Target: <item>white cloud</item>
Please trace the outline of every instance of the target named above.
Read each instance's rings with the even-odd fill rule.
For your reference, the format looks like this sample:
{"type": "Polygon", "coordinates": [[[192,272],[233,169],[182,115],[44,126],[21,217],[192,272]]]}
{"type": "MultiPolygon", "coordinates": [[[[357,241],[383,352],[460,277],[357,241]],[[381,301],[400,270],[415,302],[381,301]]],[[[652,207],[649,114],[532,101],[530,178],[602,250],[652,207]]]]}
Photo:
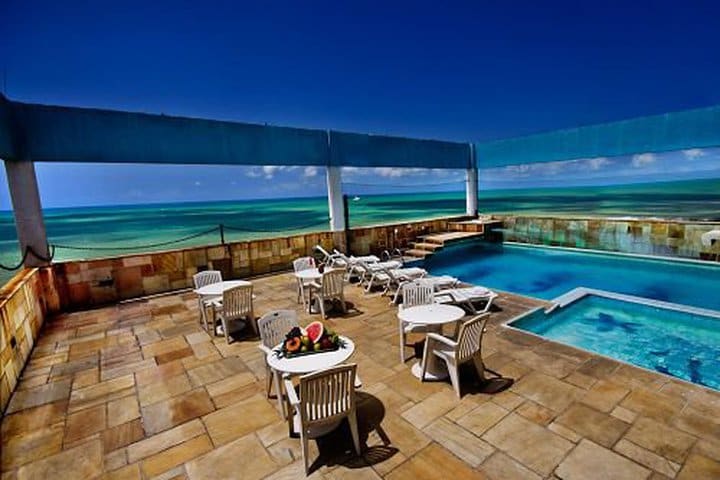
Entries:
{"type": "Polygon", "coordinates": [[[195,182],[194,180],[194,185],[196,186],[200,186],[203,184],[200,181],[196,180],[195,182]]]}
{"type": "Polygon", "coordinates": [[[599,157],[595,158],[591,158],[586,161],[590,169],[596,171],[608,165],[613,163],[606,157],[599,157]]]}
{"type": "Polygon", "coordinates": [[[531,169],[531,165],[527,164],[522,164],[518,165],[510,165],[505,167],[506,172],[514,174],[525,175],[529,173],[531,169]]]}
{"type": "Polygon", "coordinates": [[[631,163],[633,167],[638,168],[642,168],[648,165],[652,164],[656,161],[657,157],[654,153],[643,153],[639,154],[633,155],[631,163]]]}
{"type": "Polygon", "coordinates": [[[686,159],[691,160],[701,157],[705,155],[705,151],[702,149],[696,148],[691,149],[683,150],[682,152],[686,159]]]}
{"type": "Polygon", "coordinates": [[[304,177],[314,177],[318,175],[318,167],[314,166],[306,166],[303,173],[304,177]]]}

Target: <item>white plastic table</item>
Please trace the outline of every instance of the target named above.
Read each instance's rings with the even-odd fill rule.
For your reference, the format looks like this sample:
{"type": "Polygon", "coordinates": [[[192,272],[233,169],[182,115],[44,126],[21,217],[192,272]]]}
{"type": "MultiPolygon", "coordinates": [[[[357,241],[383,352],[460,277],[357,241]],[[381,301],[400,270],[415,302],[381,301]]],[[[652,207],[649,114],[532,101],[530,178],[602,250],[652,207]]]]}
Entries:
{"type": "Polygon", "coordinates": [[[354,342],[344,335],[339,337],[345,346],[333,351],[316,353],[289,358],[281,358],[277,356],[275,352],[281,348],[281,344],[276,346],[267,356],[267,362],[270,367],[279,372],[294,375],[300,375],[335,366],[344,362],[354,353],[355,347],[354,342]]]}
{"type": "Polygon", "coordinates": [[[222,296],[224,291],[228,290],[235,287],[251,285],[251,282],[243,280],[228,280],[207,285],[200,288],[193,290],[196,294],[204,297],[215,296],[222,296]]]}
{"type": "MultiPolygon", "coordinates": [[[[398,318],[404,322],[420,325],[425,325],[429,331],[441,332],[443,324],[455,322],[461,319],[465,316],[465,311],[458,307],[450,305],[433,304],[410,307],[403,309],[398,312],[398,318]]],[[[434,355],[429,355],[425,380],[439,380],[447,378],[448,374],[445,367],[435,360],[434,355]]],[[[411,371],[418,378],[422,378],[422,369],[421,362],[416,362],[411,371]]]]}
{"type": "Polygon", "coordinates": [[[311,268],[295,272],[295,276],[299,279],[304,281],[308,281],[320,279],[322,275],[317,268],[311,268]]]}
{"type": "Polygon", "coordinates": [[[273,348],[271,352],[267,354],[267,364],[281,375],[275,375],[277,398],[278,396],[278,407],[281,413],[285,415],[283,403],[283,383],[280,378],[283,374],[292,375],[301,375],[311,373],[315,371],[335,366],[344,362],[353,355],[355,348],[354,342],[346,336],[339,336],[340,340],[343,342],[344,346],[335,351],[315,353],[291,358],[278,357],[276,353],[281,349],[282,343],[273,348]]]}

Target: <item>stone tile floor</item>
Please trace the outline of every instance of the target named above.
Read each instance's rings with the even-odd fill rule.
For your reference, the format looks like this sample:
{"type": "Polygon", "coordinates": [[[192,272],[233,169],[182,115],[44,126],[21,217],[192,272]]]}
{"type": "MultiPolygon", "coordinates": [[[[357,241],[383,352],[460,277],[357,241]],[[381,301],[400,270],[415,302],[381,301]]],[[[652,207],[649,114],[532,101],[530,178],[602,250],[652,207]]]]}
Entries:
{"type": "MultiPolygon", "coordinates": [[[[354,339],[358,347],[353,359],[364,382],[358,405],[365,453],[360,459],[350,453],[352,443],[343,428],[312,445],[313,478],[360,478],[419,479],[423,478],[566,479],[720,478],[720,394],[505,328],[500,323],[540,303],[534,300],[501,294],[484,343],[484,356],[490,368],[515,381],[509,388],[491,395],[468,374],[462,400],[457,399],[448,383],[422,383],[410,374],[410,365],[399,363],[395,310],[384,297],[363,296],[351,285],[348,297],[356,308],[344,317],[330,318],[331,326],[354,339]],[[369,426],[380,421],[390,439],[387,446],[369,426]]],[[[47,323],[2,422],[2,479],[66,478],[148,479],[303,478],[299,439],[288,437],[286,425],[264,391],[264,365],[254,339],[242,339],[228,346],[222,338],[211,338],[199,326],[196,300],[190,292],[59,316],[47,323]]],[[[254,280],[258,315],[277,308],[297,308],[293,280],[288,273],[254,280]]],[[[301,312],[303,323],[318,318],[301,312]]]]}

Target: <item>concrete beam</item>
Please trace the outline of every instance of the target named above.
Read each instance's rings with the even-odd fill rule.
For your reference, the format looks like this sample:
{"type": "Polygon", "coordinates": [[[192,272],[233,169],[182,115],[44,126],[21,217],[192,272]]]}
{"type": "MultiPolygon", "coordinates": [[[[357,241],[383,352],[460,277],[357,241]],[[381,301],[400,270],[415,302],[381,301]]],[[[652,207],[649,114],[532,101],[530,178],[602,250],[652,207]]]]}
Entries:
{"type": "Polygon", "coordinates": [[[326,166],[327,178],[328,200],[330,220],[330,231],[335,232],[344,231],[346,227],[345,223],[343,201],[343,197],[341,175],[341,167],[337,166],[326,166]]]}
{"type": "Polygon", "coordinates": [[[476,217],[478,213],[478,172],[477,168],[470,168],[466,170],[466,215],[476,217]]]}
{"type": "Polygon", "coordinates": [[[36,252],[38,256],[45,258],[49,257],[47,238],[44,222],[38,186],[33,161],[11,161],[5,160],[5,166],[10,196],[11,198],[17,233],[21,255],[29,248],[31,251],[25,258],[25,267],[46,266],[48,262],[37,257],[32,252],[36,252]]]}

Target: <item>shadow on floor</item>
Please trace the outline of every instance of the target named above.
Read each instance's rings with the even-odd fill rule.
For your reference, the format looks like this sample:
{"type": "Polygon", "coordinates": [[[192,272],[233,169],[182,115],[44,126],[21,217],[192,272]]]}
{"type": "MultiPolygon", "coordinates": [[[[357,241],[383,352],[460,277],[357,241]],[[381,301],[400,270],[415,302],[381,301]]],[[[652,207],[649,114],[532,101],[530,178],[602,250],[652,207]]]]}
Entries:
{"type": "Polygon", "coordinates": [[[358,391],[356,395],[356,404],[360,441],[363,455],[359,457],[355,454],[348,423],[345,421],[334,431],[316,440],[320,456],[311,464],[310,473],[322,465],[329,466],[341,465],[349,469],[365,468],[385,461],[398,453],[398,449],[390,445],[391,441],[382,429],[381,424],[385,416],[385,408],[381,401],[376,397],[367,393],[358,391]],[[368,440],[374,431],[382,441],[382,445],[368,446],[368,440]]]}

